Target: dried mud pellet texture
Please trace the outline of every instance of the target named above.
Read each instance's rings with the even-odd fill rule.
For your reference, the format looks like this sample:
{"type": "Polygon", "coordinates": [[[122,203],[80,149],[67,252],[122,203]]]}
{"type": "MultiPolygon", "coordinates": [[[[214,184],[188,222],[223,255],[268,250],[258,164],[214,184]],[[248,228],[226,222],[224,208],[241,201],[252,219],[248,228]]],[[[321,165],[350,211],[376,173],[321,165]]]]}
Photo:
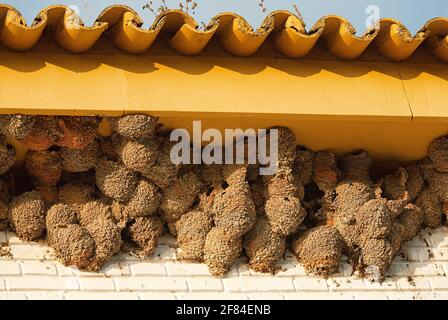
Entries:
{"type": "Polygon", "coordinates": [[[292,175],[292,171],[289,169],[284,169],[283,173],[275,176],[271,177],[265,179],[267,191],[268,195],[274,197],[293,197],[300,198],[304,196],[304,188],[302,184],[292,175]]]}
{"type": "Polygon", "coordinates": [[[102,156],[108,160],[114,161],[118,161],[120,159],[119,158],[116,152],[115,139],[116,141],[115,135],[105,138],[103,138],[99,139],[100,145],[100,149],[102,156]]]}
{"type": "Polygon", "coordinates": [[[278,131],[278,168],[291,167],[294,163],[296,156],[296,138],[294,133],[290,129],[283,127],[275,127],[278,131]]]}
{"type": "Polygon", "coordinates": [[[62,170],[62,163],[61,158],[58,152],[45,150],[46,151],[29,151],[27,154],[25,164],[25,170],[27,173],[30,180],[34,186],[55,186],[61,178],[62,170]]]}
{"type": "Polygon", "coordinates": [[[45,230],[45,221],[46,209],[45,204],[40,195],[37,191],[32,191],[30,192],[24,193],[12,199],[10,206],[9,219],[12,226],[18,235],[20,239],[30,241],[38,239],[42,236],[45,230]]]}
{"type": "Polygon", "coordinates": [[[223,174],[225,179],[228,184],[227,188],[223,189],[215,195],[213,206],[213,211],[214,221],[216,226],[227,230],[227,232],[235,237],[241,237],[252,228],[256,220],[256,211],[249,185],[246,179],[247,167],[239,165],[231,165],[223,167],[223,174]]]}
{"type": "Polygon", "coordinates": [[[216,226],[227,229],[229,234],[231,234],[235,237],[241,237],[253,227],[256,219],[256,215],[255,206],[251,198],[251,194],[248,188],[241,189],[237,188],[233,189],[230,187],[215,196],[213,207],[214,219],[216,226]]]}
{"type": "Polygon", "coordinates": [[[385,238],[390,232],[392,225],[394,217],[390,214],[386,199],[374,199],[370,200],[360,207],[358,212],[356,216],[356,226],[358,234],[364,237],[373,238],[385,238]]]}
{"type": "Polygon", "coordinates": [[[326,277],[333,273],[338,271],[339,263],[343,249],[343,239],[336,228],[329,226],[320,226],[307,231],[305,234],[293,241],[293,251],[297,257],[298,261],[302,264],[307,272],[319,275],[326,277]]]}
{"type": "Polygon", "coordinates": [[[154,252],[158,242],[158,238],[159,238],[163,231],[163,223],[159,217],[153,216],[148,217],[141,217],[134,220],[125,230],[126,236],[132,243],[136,245],[138,249],[135,253],[142,257],[150,257],[154,252]]]}
{"type": "Polygon", "coordinates": [[[372,163],[371,157],[368,152],[363,151],[355,152],[351,154],[346,155],[342,160],[342,168],[344,181],[345,180],[359,181],[368,185],[372,183],[370,175],[370,170],[372,163]]]}
{"type": "Polygon", "coordinates": [[[244,248],[249,260],[249,266],[254,270],[258,272],[273,273],[276,271],[276,262],[283,256],[285,249],[285,238],[277,233],[273,232],[269,224],[265,218],[260,218],[256,223],[252,230],[247,233],[244,239],[244,248]]]}
{"type": "Polygon", "coordinates": [[[56,118],[40,116],[35,118],[35,121],[32,129],[30,133],[24,137],[19,139],[22,144],[31,150],[38,151],[42,151],[47,149],[51,147],[57,140],[61,133],[56,118]]]}
{"type": "Polygon", "coordinates": [[[114,216],[113,218],[111,207],[103,202],[99,200],[94,200],[96,201],[91,201],[86,203],[81,206],[79,213],[79,222],[83,227],[87,227],[88,225],[97,223],[99,220],[106,221],[106,220],[114,223],[114,216]]]}
{"type": "Polygon", "coordinates": [[[7,121],[5,124],[6,128],[5,129],[5,134],[7,133],[16,139],[20,139],[24,138],[29,135],[32,131],[34,127],[36,118],[34,116],[24,115],[12,115],[6,119],[7,121]]]}
{"type": "Polygon", "coordinates": [[[314,163],[314,167],[313,180],[317,185],[322,192],[327,192],[331,191],[335,189],[338,182],[338,177],[340,173],[339,169],[337,168],[336,161],[334,154],[322,152],[316,153],[314,163]]]}
{"type": "MultiPolygon", "coordinates": [[[[387,240],[383,239],[366,239],[362,244],[362,261],[365,267],[365,271],[368,273],[374,273],[372,274],[367,274],[368,278],[372,277],[378,278],[378,277],[382,278],[385,272],[391,263],[394,255],[394,251],[392,246],[387,240]],[[377,270],[379,274],[375,274],[377,270]]],[[[378,281],[382,279],[374,279],[378,281]]]]}
{"type": "Polygon", "coordinates": [[[142,173],[143,176],[149,179],[155,183],[160,189],[165,189],[171,186],[175,181],[177,177],[179,170],[179,165],[175,165],[171,160],[170,156],[170,152],[172,144],[167,142],[163,144],[155,164],[146,171],[142,173]]]}
{"type": "Polygon", "coordinates": [[[392,225],[389,233],[387,237],[388,242],[389,242],[392,247],[394,255],[399,252],[400,249],[405,240],[404,241],[406,231],[404,226],[400,223],[398,221],[394,221],[392,225]]]}
{"type": "Polygon", "coordinates": [[[430,228],[436,228],[441,224],[442,220],[442,212],[443,208],[440,202],[437,198],[429,189],[424,189],[417,200],[417,204],[421,209],[423,213],[423,225],[430,228]]]}
{"type": "Polygon", "coordinates": [[[91,223],[85,226],[85,228],[94,240],[95,244],[95,257],[91,264],[91,268],[94,270],[98,270],[103,264],[110,260],[111,257],[120,251],[120,249],[122,242],[120,231],[118,227],[112,222],[108,220],[96,219],[95,223],[91,223]]]}
{"type": "Polygon", "coordinates": [[[365,183],[361,181],[351,180],[346,180],[338,184],[336,188],[336,195],[335,204],[338,212],[342,215],[347,215],[353,214],[366,202],[375,198],[374,190],[371,185],[365,183]]]}
{"type": "Polygon", "coordinates": [[[440,201],[445,203],[448,202],[448,174],[445,173],[435,172],[434,173],[428,180],[429,188],[430,190],[440,201]]]}
{"type": "Polygon", "coordinates": [[[158,141],[154,138],[149,138],[137,140],[123,138],[118,144],[116,151],[119,156],[121,160],[128,169],[142,173],[147,173],[150,169],[155,163],[158,157],[159,153],[159,145],[158,141]]]}
{"type": "Polygon", "coordinates": [[[259,272],[265,272],[274,273],[276,268],[276,262],[282,255],[285,249],[285,237],[295,233],[306,216],[306,212],[301,203],[305,195],[304,183],[309,183],[312,175],[313,161],[313,154],[302,152],[298,154],[295,136],[288,128],[278,128],[278,155],[277,170],[274,176],[256,180],[252,184],[252,197],[256,198],[254,203],[259,216],[254,228],[245,237],[244,246],[249,259],[249,264],[251,268],[259,272]]]}
{"type": "Polygon", "coordinates": [[[110,124],[113,131],[124,137],[137,139],[141,138],[148,137],[155,135],[157,128],[157,118],[145,115],[127,115],[120,117],[114,117],[108,118],[110,124]]]}
{"type": "Polygon", "coordinates": [[[94,140],[90,144],[86,145],[79,149],[61,148],[60,153],[62,160],[63,169],[68,172],[84,172],[94,168],[98,160],[100,154],[99,143],[94,140]]]}
{"type": "Polygon", "coordinates": [[[403,241],[408,241],[417,235],[421,228],[423,222],[424,214],[423,209],[413,204],[408,204],[404,209],[402,213],[397,217],[397,221],[404,227],[403,241]]]}
{"type": "MultiPolygon", "coordinates": [[[[112,216],[114,221],[118,227],[122,230],[126,227],[127,224],[130,219],[129,218],[124,212],[124,206],[117,201],[113,201],[110,205],[112,216]]],[[[107,199],[102,199],[105,200],[107,199]]]]}
{"type": "Polygon", "coordinates": [[[214,186],[221,185],[223,182],[222,169],[222,165],[218,164],[213,164],[209,165],[203,165],[196,167],[195,168],[195,172],[198,176],[203,181],[206,186],[214,186]]]}
{"type": "Polygon", "coordinates": [[[117,201],[126,201],[130,199],[138,183],[138,178],[137,174],[127,169],[118,163],[104,159],[100,159],[95,169],[96,175],[96,184],[97,186],[103,194],[117,201]]]}
{"type": "Polygon", "coordinates": [[[192,210],[181,216],[179,220],[176,221],[174,225],[176,233],[177,241],[179,248],[177,254],[177,260],[183,260],[201,262],[203,261],[205,240],[207,235],[213,227],[213,222],[210,213],[202,210],[192,210]]]}
{"type": "Polygon", "coordinates": [[[222,171],[223,177],[226,183],[231,187],[236,189],[237,188],[246,188],[248,184],[247,179],[247,167],[248,166],[244,165],[232,164],[234,165],[227,165],[223,166],[222,171]]]}
{"type": "Polygon", "coordinates": [[[259,165],[255,164],[248,164],[247,169],[247,181],[251,183],[252,182],[257,179],[260,175],[259,173],[260,167],[259,165]]]}
{"type": "Polygon", "coordinates": [[[424,180],[420,170],[418,166],[416,165],[406,166],[406,172],[407,170],[408,177],[406,185],[406,191],[409,193],[410,201],[413,201],[419,195],[423,188],[424,184],[424,180]]]}
{"type": "Polygon", "coordinates": [[[350,255],[356,248],[358,244],[360,235],[356,227],[356,220],[355,216],[351,214],[347,215],[338,214],[334,218],[333,223],[334,227],[338,230],[342,237],[344,241],[344,245],[347,249],[347,253],[350,255]]]}
{"type": "Polygon", "coordinates": [[[67,183],[59,188],[59,193],[58,197],[61,202],[65,204],[69,205],[79,210],[83,204],[93,200],[93,195],[92,197],[94,191],[92,186],[80,183],[67,183]]]}
{"type": "Polygon", "coordinates": [[[15,149],[11,146],[7,144],[6,137],[2,135],[0,135],[0,175],[1,175],[7,172],[13,165],[15,161],[15,149]]]}
{"type": "Polygon", "coordinates": [[[398,199],[403,198],[406,192],[409,194],[410,200],[414,200],[421,191],[424,185],[424,181],[419,169],[417,166],[411,166],[404,168],[399,168],[394,174],[388,175],[383,179],[381,187],[382,191],[382,196],[391,199],[398,199]]]}
{"type": "Polygon", "coordinates": [[[438,172],[448,173],[448,136],[443,136],[433,140],[433,141],[428,148],[428,156],[432,163],[435,167],[438,172]]]}
{"type": "Polygon", "coordinates": [[[91,270],[91,260],[95,254],[95,241],[87,231],[79,225],[75,224],[70,224],[66,226],[59,226],[52,230],[49,240],[49,244],[53,248],[57,259],[67,266],[75,266],[81,269],[91,270]]]}
{"type": "Polygon", "coordinates": [[[265,206],[265,211],[267,219],[271,226],[273,231],[284,236],[290,235],[296,231],[298,227],[306,216],[306,212],[300,203],[300,199],[293,197],[271,197],[267,199],[265,206]]]}
{"type": "Polygon", "coordinates": [[[264,209],[264,205],[266,200],[267,194],[267,190],[265,184],[264,184],[262,179],[259,178],[254,181],[251,185],[251,193],[257,214],[258,215],[262,216],[265,214],[264,209]]]}
{"type": "Polygon", "coordinates": [[[341,161],[342,172],[338,172],[333,156],[326,154],[317,154],[316,158],[320,163],[315,162],[315,169],[314,180],[324,194],[321,201],[322,207],[326,210],[327,220],[339,233],[343,242],[344,253],[354,260],[360,260],[356,257],[360,254],[363,260],[362,271],[369,277],[380,281],[392,259],[403,243],[405,236],[404,226],[394,219],[402,213],[404,208],[409,203],[411,191],[414,196],[421,190],[423,182],[418,170],[401,168],[393,174],[387,176],[375,186],[371,178],[370,171],[372,161],[368,153],[362,151],[346,155],[341,161]],[[326,177],[340,177],[335,184],[333,179],[326,178],[326,177]],[[377,243],[379,248],[374,248],[377,243]],[[387,198],[383,197],[382,192],[387,198]]]}
{"type": "Polygon", "coordinates": [[[215,276],[223,276],[230,268],[236,259],[240,256],[242,249],[242,238],[235,238],[233,235],[229,235],[226,229],[214,227],[207,235],[204,247],[204,260],[211,274],[215,276]]]}
{"type": "Polygon", "coordinates": [[[141,179],[138,184],[136,188],[134,193],[131,198],[128,202],[122,205],[123,209],[123,214],[130,219],[134,219],[139,217],[148,216],[154,214],[158,208],[161,200],[161,195],[156,186],[152,182],[145,179],[141,179]]]}
{"type": "Polygon", "coordinates": [[[61,131],[61,135],[58,138],[55,144],[59,146],[74,149],[82,149],[86,146],[90,144],[94,140],[99,123],[98,118],[94,117],[75,117],[63,117],[59,118],[58,123],[61,131]]]}
{"type": "Polygon", "coordinates": [[[300,148],[296,148],[296,156],[295,161],[293,166],[294,172],[297,178],[302,185],[306,185],[311,182],[313,176],[314,160],[314,154],[311,150],[300,148]]]}
{"type": "Polygon", "coordinates": [[[0,221],[4,221],[7,220],[8,216],[9,207],[8,204],[1,200],[0,201],[0,221]]]}
{"type": "Polygon", "coordinates": [[[8,130],[8,126],[11,120],[12,116],[13,115],[0,115],[0,134],[6,135],[9,134],[8,130]]]}
{"type": "Polygon", "coordinates": [[[57,186],[49,185],[40,185],[42,186],[37,186],[35,189],[39,192],[43,200],[48,204],[50,204],[55,203],[59,201],[58,195],[59,193],[58,188],[57,186]]]}
{"type": "Polygon", "coordinates": [[[0,230],[5,230],[7,226],[8,222],[8,214],[9,208],[8,204],[1,200],[0,201],[0,230]]]}
{"type": "Polygon", "coordinates": [[[395,173],[388,175],[383,179],[381,187],[383,196],[389,199],[398,199],[403,196],[403,195],[406,190],[406,184],[408,177],[408,175],[405,169],[400,167],[395,173]]]}
{"type": "Polygon", "coordinates": [[[193,204],[197,197],[202,187],[202,183],[192,171],[183,175],[169,188],[163,190],[160,207],[162,211],[162,218],[167,222],[172,222],[178,220],[182,214],[186,213],[193,204]]]}
{"type": "Polygon", "coordinates": [[[260,164],[247,164],[248,156],[244,165],[175,165],[169,156],[175,142],[168,141],[169,130],[159,130],[156,118],[144,115],[130,115],[109,119],[113,133],[109,138],[97,137],[98,117],[74,117],[6,115],[0,117],[0,174],[4,181],[0,180],[0,229],[9,223],[22,240],[37,240],[46,233],[48,242],[55,250],[56,257],[65,264],[88,270],[97,270],[121,249],[123,236],[126,241],[123,251],[133,243],[137,256],[147,257],[153,254],[166,222],[178,245],[177,259],[206,263],[212,275],[223,276],[245,249],[251,269],[259,272],[276,273],[278,260],[283,256],[288,239],[293,238],[292,249],[307,272],[327,277],[337,270],[343,252],[354,264],[364,277],[381,281],[394,256],[405,242],[416,236],[422,227],[439,227],[448,211],[448,135],[435,139],[428,148],[428,157],[416,163],[400,168],[381,179],[373,180],[370,172],[372,160],[368,152],[358,151],[351,153],[337,161],[335,155],[325,152],[317,153],[297,145],[294,133],[289,128],[277,127],[267,130],[269,139],[278,129],[278,151],[277,172],[271,176],[259,176],[260,164]],[[16,191],[12,172],[6,173],[15,162],[15,150],[7,144],[5,135],[16,139],[29,149],[24,166],[30,185],[21,186],[16,191]],[[32,186],[35,190],[10,199],[19,190],[28,190],[32,186]],[[302,230],[301,225],[306,217],[309,213],[302,230]]]}
{"type": "Polygon", "coordinates": [[[417,166],[425,182],[426,181],[432,176],[432,175],[436,170],[435,171],[434,166],[429,158],[425,158],[417,162],[417,166]]]}
{"type": "Polygon", "coordinates": [[[46,219],[46,227],[48,231],[55,229],[59,227],[63,227],[67,226],[71,224],[77,224],[78,222],[77,214],[75,210],[69,206],[65,204],[56,204],[51,207],[47,212],[46,219]]]}

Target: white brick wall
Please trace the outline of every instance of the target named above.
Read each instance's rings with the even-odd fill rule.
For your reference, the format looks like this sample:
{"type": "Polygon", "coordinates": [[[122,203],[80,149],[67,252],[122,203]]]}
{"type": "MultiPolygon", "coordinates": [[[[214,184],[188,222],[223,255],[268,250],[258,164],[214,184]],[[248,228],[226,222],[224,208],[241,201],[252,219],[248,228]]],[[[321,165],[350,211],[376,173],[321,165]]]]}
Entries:
{"type": "Polygon", "coordinates": [[[52,250],[43,243],[23,243],[14,233],[0,232],[0,240],[8,241],[13,257],[0,257],[0,299],[202,299],[405,299],[448,299],[448,227],[435,230],[424,231],[417,237],[404,245],[400,255],[396,257],[384,282],[380,284],[349,276],[353,268],[345,261],[341,266],[339,273],[328,279],[309,276],[289,252],[282,264],[282,271],[275,276],[257,273],[247,267],[245,258],[241,258],[225,278],[219,279],[210,276],[205,265],[180,263],[175,261],[175,251],[172,247],[172,239],[163,237],[153,259],[141,260],[126,254],[119,254],[98,273],[92,272],[83,272],[73,268],[63,266],[55,260],[52,250]]]}

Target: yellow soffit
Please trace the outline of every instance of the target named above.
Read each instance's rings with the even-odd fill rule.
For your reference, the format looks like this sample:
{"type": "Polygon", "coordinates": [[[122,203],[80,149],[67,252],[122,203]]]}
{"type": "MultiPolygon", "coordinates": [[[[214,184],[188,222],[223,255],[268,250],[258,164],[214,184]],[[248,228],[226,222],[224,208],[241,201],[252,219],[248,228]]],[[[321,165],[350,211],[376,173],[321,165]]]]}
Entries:
{"type": "Polygon", "coordinates": [[[254,29],[244,18],[234,13],[221,13],[216,16],[203,28],[199,28],[197,22],[189,15],[179,10],[168,10],[156,17],[152,25],[147,29],[142,28],[142,20],[135,10],[127,6],[116,5],[105,8],[91,27],[85,26],[75,12],[68,7],[60,5],[50,6],[42,10],[29,26],[22,15],[12,6],[0,4],[0,42],[7,48],[17,51],[29,50],[35,46],[45,29],[50,29],[55,39],[60,46],[72,53],[81,53],[90,49],[106,31],[116,47],[128,53],[135,54],[146,52],[157,39],[160,33],[165,31],[169,36],[168,44],[176,51],[185,55],[196,55],[202,52],[212,38],[216,37],[226,51],[238,56],[251,56],[269,39],[278,51],[288,57],[295,58],[303,57],[319,42],[338,58],[345,60],[352,60],[357,58],[371,45],[385,57],[393,61],[403,61],[409,58],[417,48],[423,45],[435,56],[443,61],[448,61],[448,19],[443,17],[435,18],[429,21],[413,36],[400,21],[392,19],[381,19],[377,25],[360,36],[356,35],[356,30],[348,20],[338,16],[326,16],[318,20],[310,30],[306,30],[304,22],[296,15],[288,11],[275,11],[268,15],[258,29],[254,29]]]}

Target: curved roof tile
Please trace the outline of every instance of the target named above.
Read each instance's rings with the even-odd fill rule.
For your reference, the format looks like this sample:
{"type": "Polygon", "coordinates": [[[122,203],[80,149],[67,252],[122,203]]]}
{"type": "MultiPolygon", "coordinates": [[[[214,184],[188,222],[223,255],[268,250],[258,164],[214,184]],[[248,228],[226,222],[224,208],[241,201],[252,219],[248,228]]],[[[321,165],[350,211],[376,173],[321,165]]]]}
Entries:
{"type": "Polygon", "coordinates": [[[127,6],[119,5],[110,6],[102,11],[93,26],[86,27],[76,13],[68,7],[59,5],[47,7],[40,12],[31,25],[27,25],[22,15],[12,6],[0,4],[0,42],[9,49],[19,51],[29,50],[37,43],[45,29],[50,29],[59,45],[70,52],[81,53],[90,49],[107,29],[115,46],[126,52],[134,54],[145,52],[157,39],[160,32],[170,33],[169,45],[178,52],[185,55],[198,55],[213,37],[217,37],[224,48],[231,53],[238,56],[249,56],[255,53],[269,37],[277,50],[288,57],[299,58],[304,56],[320,41],[333,54],[340,59],[351,60],[358,58],[369,46],[373,46],[384,56],[393,61],[402,61],[408,59],[418,47],[425,43],[433,55],[448,63],[448,18],[435,18],[427,22],[416,35],[412,35],[401,22],[393,19],[381,19],[376,27],[366,31],[363,35],[357,37],[355,29],[349,21],[339,16],[324,16],[310,30],[306,31],[304,22],[296,15],[287,11],[275,11],[268,15],[258,29],[254,30],[244,18],[234,13],[223,13],[216,15],[203,30],[199,28],[197,23],[190,15],[178,10],[169,10],[157,16],[149,29],[142,29],[143,21],[136,11],[127,6]]]}

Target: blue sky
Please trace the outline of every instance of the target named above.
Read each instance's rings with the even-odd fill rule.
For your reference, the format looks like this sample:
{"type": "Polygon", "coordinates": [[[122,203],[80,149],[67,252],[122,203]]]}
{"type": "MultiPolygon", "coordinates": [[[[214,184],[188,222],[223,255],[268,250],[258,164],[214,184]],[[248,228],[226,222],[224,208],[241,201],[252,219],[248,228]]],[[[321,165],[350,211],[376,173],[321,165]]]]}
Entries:
{"type": "MultiPolygon", "coordinates": [[[[341,15],[349,19],[357,29],[358,33],[362,33],[366,28],[366,20],[370,13],[366,13],[366,9],[371,5],[378,6],[380,17],[392,17],[400,20],[415,34],[428,19],[440,16],[448,17],[448,0],[442,0],[264,0],[266,9],[270,11],[281,9],[293,10],[294,3],[299,8],[309,29],[322,15],[335,14],[341,15]]],[[[79,7],[81,16],[86,25],[90,25],[95,19],[101,10],[112,4],[126,4],[137,10],[148,25],[154,17],[150,11],[141,9],[147,0],[123,0],[119,1],[109,0],[0,0],[0,2],[12,5],[22,12],[28,22],[32,20],[41,9],[50,4],[58,4],[75,5],[79,7]]],[[[258,5],[258,0],[197,0],[198,7],[194,16],[198,22],[202,21],[206,23],[216,14],[223,11],[232,11],[242,15],[255,27],[259,26],[265,15],[258,5]]],[[[177,8],[180,0],[167,0],[168,7],[177,8]]],[[[155,6],[161,1],[152,0],[155,6]]]]}

